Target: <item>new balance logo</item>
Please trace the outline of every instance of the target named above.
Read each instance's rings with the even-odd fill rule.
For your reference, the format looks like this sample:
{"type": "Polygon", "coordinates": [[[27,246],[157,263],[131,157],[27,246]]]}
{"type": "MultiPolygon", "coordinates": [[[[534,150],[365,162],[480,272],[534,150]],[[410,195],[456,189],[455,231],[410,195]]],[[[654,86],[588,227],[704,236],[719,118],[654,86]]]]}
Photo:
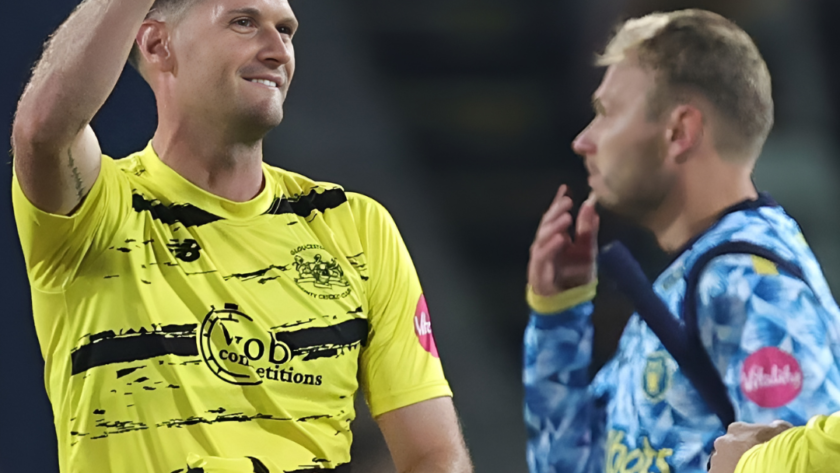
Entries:
{"type": "Polygon", "coordinates": [[[180,242],[177,240],[173,239],[171,244],[166,245],[176,258],[177,258],[185,262],[193,262],[199,259],[201,247],[194,239],[187,239],[180,242]]]}

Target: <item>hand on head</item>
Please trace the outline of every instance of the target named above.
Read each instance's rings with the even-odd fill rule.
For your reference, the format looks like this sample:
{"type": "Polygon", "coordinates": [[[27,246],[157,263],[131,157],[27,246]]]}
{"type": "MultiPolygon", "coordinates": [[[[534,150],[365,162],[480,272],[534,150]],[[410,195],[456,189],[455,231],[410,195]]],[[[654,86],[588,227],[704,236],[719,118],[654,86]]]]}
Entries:
{"type": "Polygon", "coordinates": [[[550,296],[572,288],[585,285],[594,281],[596,277],[597,237],[599,225],[599,217],[595,208],[595,195],[591,195],[581,206],[576,223],[570,212],[573,206],[572,199],[566,195],[568,189],[566,185],[561,185],[554,200],[540,222],[534,242],[530,249],[530,259],[528,269],[528,282],[535,294],[543,296],[550,296]],[[574,236],[572,237],[571,226],[575,223],[574,236]]]}

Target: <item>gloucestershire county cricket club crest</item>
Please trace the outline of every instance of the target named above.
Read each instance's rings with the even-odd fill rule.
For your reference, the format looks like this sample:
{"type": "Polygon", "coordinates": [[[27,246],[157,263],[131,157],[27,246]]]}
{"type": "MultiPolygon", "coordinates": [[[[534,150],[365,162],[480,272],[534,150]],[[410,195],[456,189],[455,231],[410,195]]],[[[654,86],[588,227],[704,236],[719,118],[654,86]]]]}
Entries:
{"type": "Polygon", "coordinates": [[[311,296],[320,299],[340,299],[349,295],[351,291],[350,284],[341,267],[334,258],[322,252],[314,252],[310,250],[323,249],[320,245],[306,245],[293,250],[294,260],[294,267],[298,274],[295,281],[302,290],[311,296]]]}

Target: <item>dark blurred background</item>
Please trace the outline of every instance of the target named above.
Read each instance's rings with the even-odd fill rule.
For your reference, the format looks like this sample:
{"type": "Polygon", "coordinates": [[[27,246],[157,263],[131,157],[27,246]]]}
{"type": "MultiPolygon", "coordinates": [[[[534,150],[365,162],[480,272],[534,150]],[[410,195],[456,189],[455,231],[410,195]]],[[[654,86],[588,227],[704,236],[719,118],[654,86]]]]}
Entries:
{"type": "MultiPolygon", "coordinates": [[[[538,221],[560,183],[569,183],[578,202],[587,196],[584,166],[570,151],[570,142],[591,117],[589,99],[603,73],[590,65],[618,21],[653,11],[695,7],[711,9],[732,18],[754,37],[767,61],[774,80],[777,123],[754,175],[759,188],[770,191],[800,222],[834,289],[840,291],[840,243],[835,241],[840,225],[840,163],[838,159],[838,62],[840,3],[835,0],[428,0],[421,2],[386,0],[292,0],[302,27],[295,41],[298,65],[284,123],[266,141],[266,159],[272,164],[373,196],[391,210],[413,255],[429,301],[439,347],[478,473],[525,473],[520,372],[521,338],[528,311],[523,299],[528,249],[538,221]]],[[[35,335],[23,262],[11,212],[9,159],[0,168],[0,236],[3,252],[0,364],[0,472],[57,472],[56,448],[52,417],[43,382],[43,362],[35,335]]],[[[16,102],[44,41],[77,4],[77,0],[5,0],[0,7],[4,21],[0,31],[0,125],[6,150],[16,102]]],[[[144,147],[157,123],[151,91],[130,68],[94,124],[106,154],[119,157],[144,147]]],[[[360,416],[355,425],[354,472],[392,473],[394,469],[378,432],[359,402],[360,416]]],[[[599,364],[609,357],[630,310],[621,299],[603,292],[598,298],[596,359],[599,364]]],[[[644,264],[652,279],[666,260],[646,233],[605,215],[601,239],[622,238],[644,264]]]]}

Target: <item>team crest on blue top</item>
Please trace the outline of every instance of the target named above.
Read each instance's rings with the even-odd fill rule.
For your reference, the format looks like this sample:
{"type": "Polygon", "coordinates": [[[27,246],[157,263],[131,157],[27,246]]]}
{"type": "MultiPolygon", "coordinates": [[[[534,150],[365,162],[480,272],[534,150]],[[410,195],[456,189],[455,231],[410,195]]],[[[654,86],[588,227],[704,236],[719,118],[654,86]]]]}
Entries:
{"type": "Polygon", "coordinates": [[[643,373],[642,386],[645,394],[651,402],[659,402],[663,400],[668,389],[671,383],[671,373],[667,361],[669,356],[666,351],[658,351],[650,354],[647,358],[645,367],[643,373]]]}

